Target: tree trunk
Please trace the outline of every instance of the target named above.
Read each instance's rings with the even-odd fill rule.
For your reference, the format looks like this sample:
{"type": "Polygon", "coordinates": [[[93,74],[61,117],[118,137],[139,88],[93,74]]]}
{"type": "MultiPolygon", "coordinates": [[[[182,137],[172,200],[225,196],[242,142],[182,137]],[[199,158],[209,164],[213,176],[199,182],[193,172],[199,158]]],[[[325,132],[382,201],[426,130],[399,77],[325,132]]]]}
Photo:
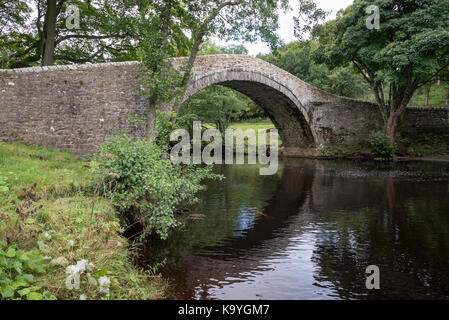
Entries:
{"type": "Polygon", "coordinates": [[[56,35],[57,10],[57,0],[47,0],[47,7],[44,24],[44,27],[42,35],[42,66],[49,66],[54,64],[55,39],[56,35]]]}
{"type": "Polygon", "coordinates": [[[145,131],[145,135],[148,142],[154,139],[157,134],[155,131],[156,108],[156,106],[153,100],[154,99],[150,99],[148,103],[147,115],[145,131]]]}
{"type": "Polygon", "coordinates": [[[446,99],[446,106],[448,106],[449,104],[449,89],[448,92],[446,99]]]}
{"type": "Polygon", "coordinates": [[[405,112],[408,105],[416,89],[416,83],[418,82],[418,78],[413,81],[406,86],[398,89],[393,96],[392,104],[384,130],[389,139],[392,144],[396,142],[397,129],[399,125],[398,120],[402,117],[405,112]],[[403,94],[400,93],[403,92],[403,94]]]}
{"type": "Polygon", "coordinates": [[[181,84],[183,88],[182,92],[179,97],[176,97],[173,105],[172,112],[173,110],[172,125],[174,126],[176,122],[185,92],[186,87],[191,76],[193,67],[197,57],[201,45],[203,41],[203,34],[201,34],[196,41],[195,41],[191,51],[190,57],[183,75],[182,84],[181,84]]]}
{"type": "Polygon", "coordinates": [[[400,115],[395,112],[391,112],[388,119],[385,130],[385,133],[389,138],[391,144],[394,144],[396,140],[396,133],[397,121],[400,115]]]}
{"type": "Polygon", "coordinates": [[[431,86],[432,86],[431,82],[429,82],[426,87],[426,95],[425,106],[428,107],[429,105],[430,96],[431,86]]]}

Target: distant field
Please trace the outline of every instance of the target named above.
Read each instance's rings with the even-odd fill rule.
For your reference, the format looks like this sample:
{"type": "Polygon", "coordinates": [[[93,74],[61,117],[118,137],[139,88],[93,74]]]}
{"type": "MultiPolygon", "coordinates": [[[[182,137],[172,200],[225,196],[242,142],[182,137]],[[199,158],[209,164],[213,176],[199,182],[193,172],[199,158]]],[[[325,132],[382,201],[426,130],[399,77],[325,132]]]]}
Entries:
{"type": "MultiPolygon", "coordinates": [[[[447,99],[448,99],[449,85],[443,83],[439,85],[435,84],[432,85],[429,97],[429,107],[449,107],[446,103],[447,99]]],[[[408,106],[420,107],[425,106],[426,96],[426,88],[421,86],[415,93],[408,106]]],[[[361,96],[357,99],[366,100],[375,103],[375,99],[372,93],[369,92],[361,96]]]]}
{"type": "Polygon", "coordinates": [[[231,129],[239,129],[244,130],[251,129],[251,128],[257,131],[258,130],[265,130],[275,128],[274,124],[269,120],[258,120],[252,121],[254,120],[249,120],[243,122],[235,123],[230,126],[231,129]]]}
{"type": "MultiPolygon", "coordinates": [[[[249,120],[237,123],[232,124],[229,129],[235,129],[235,130],[239,129],[243,131],[250,129],[254,129],[257,134],[258,130],[266,130],[275,128],[274,124],[269,120],[265,120],[249,120]]],[[[248,143],[246,139],[243,146],[245,151],[246,153],[248,150],[248,143]]],[[[279,138],[278,142],[279,148],[282,144],[282,141],[279,138]]],[[[269,137],[267,134],[267,143],[269,143],[269,137]]],[[[236,147],[240,146],[242,144],[236,144],[235,148],[236,147]]],[[[256,146],[257,149],[259,141],[257,141],[256,146]]]]}

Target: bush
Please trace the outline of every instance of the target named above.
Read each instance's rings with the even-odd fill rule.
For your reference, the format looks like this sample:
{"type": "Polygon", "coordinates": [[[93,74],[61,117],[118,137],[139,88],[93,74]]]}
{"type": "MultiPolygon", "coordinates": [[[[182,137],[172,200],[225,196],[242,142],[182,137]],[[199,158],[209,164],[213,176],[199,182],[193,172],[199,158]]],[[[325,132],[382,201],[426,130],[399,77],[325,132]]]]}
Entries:
{"type": "Polygon", "coordinates": [[[376,132],[372,134],[371,135],[368,141],[368,142],[370,146],[376,154],[385,158],[391,159],[395,154],[398,150],[397,144],[391,144],[389,139],[384,133],[380,132],[376,132]]]}
{"type": "Polygon", "coordinates": [[[193,203],[197,200],[196,195],[202,188],[201,181],[207,178],[219,178],[219,176],[211,173],[211,167],[201,167],[190,165],[173,165],[163,147],[139,139],[135,140],[126,134],[110,137],[101,147],[93,162],[97,183],[101,188],[101,192],[106,196],[111,198],[120,216],[121,222],[127,227],[133,225],[140,224],[142,228],[140,239],[154,233],[163,239],[167,238],[169,231],[180,225],[174,214],[179,208],[193,203]]]}

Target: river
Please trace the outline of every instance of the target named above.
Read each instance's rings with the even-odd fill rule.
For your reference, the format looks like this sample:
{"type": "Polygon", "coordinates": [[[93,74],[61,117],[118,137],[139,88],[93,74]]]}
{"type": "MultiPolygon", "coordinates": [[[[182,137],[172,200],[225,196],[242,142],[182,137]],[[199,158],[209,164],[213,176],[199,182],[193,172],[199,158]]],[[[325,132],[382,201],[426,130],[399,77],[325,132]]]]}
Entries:
{"type": "Polygon", "coordinates": [[[173,233],[166,242],[153,242],[147,252],[148,262],[166,260],[161,272],[171,283],[169,299],[288,299],[449,299],[449,163],[367,163],[289,159],[282,162],[275,176],[260,176],[258,165],[215,166],[215,171],[227,177],[221,182],[211,182],[200,196],[200,201],[191,210],[184,229],[173,233]],[[371,265],[379,266],[380,273],[380,290],[366,289],[366,268],[371,265]]]}

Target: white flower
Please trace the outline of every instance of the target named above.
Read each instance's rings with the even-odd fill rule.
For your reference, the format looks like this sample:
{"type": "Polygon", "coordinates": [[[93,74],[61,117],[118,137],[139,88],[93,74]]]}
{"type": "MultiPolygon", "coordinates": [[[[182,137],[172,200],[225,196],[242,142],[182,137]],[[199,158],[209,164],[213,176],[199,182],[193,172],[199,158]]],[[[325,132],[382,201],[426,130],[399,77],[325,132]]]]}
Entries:
{"type": "Polygon", "coordinates": [[[46,240],[51,240],[52,239],[51,235],[47,232],[46,231],[43,235],[46,240]]]}
{"type": "Polygon", "coordinates": [[[109,294],[109,288],[111,283],[110,279],[106,276],[102,276],[104,277],[100,277],[98,280],[100,287],[100,293],[104,293],[109,294]]]}
{"type": "Polygon", "coordinates": [[[85,295],[81,295],[79,299],[80,300],[87,300],[87,299],[85,295]]]}
{"type": "Polygon", "coordinates": [[[68,244],[72,247],[75,245],[75,241],[73,240],[68,240],[68,244]]]}

